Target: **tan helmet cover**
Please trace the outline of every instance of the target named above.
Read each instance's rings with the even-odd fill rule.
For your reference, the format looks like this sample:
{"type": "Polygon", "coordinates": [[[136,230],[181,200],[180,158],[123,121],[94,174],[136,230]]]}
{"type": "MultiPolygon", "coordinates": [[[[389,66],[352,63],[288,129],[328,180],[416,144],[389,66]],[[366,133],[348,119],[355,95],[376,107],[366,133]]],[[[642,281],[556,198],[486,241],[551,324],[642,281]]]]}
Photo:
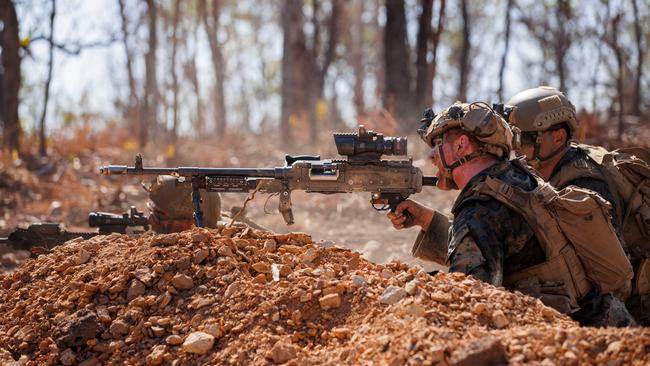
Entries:
{"type": "Polygon", "coordinates": [[[508,118],[508,122],[517,127],[523,132],[545,131],[558,124],[567,122],[572,134],[578,129],[578,124],[575,107],[562,92],[552,87],[546,86],[539,87],[525,90],[512,97],[506,104],[512,108],[508,118]]]}
{"type": "Polygon", "coordinates": [[[450,129],[459,128],[471,135],[482,144],[483,151],[496,156],[501,159],[508,159],[512,149],[513,137],[512,129],[504,119],[484,102],[464,103],[457,102],[444,110],[436,116],[426,129],[420,130],[421,137],[429,146],[434,147],[433,139],[442,135],[450,129]]]}
{"type": "MultiPolygon", "coordinates": [[[[193,213],[194,211],[191,196],[192,191],[191,187],[176,184],[177,178],[170,176],[158,176],[147,189],[149,192],[150,204],[164,212],[170,220],[182,220],[193,219],[193,213]]],[[[204,215],[204,223],[206,227],[215,228],[220,217],[221,205],[221,200],[218,192],[211,192],[201,191],[201,195],[202,203],[201,207],[204,215]]]]}

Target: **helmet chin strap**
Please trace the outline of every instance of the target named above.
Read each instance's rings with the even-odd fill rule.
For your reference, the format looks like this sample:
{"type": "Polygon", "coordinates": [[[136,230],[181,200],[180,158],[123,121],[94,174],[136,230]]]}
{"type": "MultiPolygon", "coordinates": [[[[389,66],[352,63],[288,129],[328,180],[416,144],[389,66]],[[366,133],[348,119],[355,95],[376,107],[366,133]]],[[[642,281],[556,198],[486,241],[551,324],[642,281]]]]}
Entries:
{"type": "Polygon", "coordinates": [[[438,147],[439,154],[448,179],[453,179],[452,174],[455,169],[464,164],[482,155],[483,155],[483,148],[479,149],[461,158],[454,161],[451,165],[447,164],[442,146],[442,142],[438,147]]]}
{"type": "Polygon", "coordinates": [[[551,159],[561,153],[566,148],[568,143],[564,145],[560,146],[549,154],[545,156],[540,156],[540,148],[542,141],[542,133],[537,132],[536,138],[534,146],[533,157],[531,160],[537,161],[538,163],[542,163],[551,159]]]}

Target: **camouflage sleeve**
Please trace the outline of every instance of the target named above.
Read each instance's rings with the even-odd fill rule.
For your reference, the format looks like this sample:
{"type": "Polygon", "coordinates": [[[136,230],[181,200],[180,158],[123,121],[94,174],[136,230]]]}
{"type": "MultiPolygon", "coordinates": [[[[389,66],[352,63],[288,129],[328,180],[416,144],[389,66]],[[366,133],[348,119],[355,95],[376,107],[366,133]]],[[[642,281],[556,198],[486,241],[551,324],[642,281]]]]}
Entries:
{"type": "Polygon", "coordinates": [[[501,286],[503,281],[505,252],[505,243],[507,239],[508,228],[512,228],[511,224],[512,220],[506,207],[494,200],[482,201],[477,200],[464,204],[456,215],[453,225],[449,248],[450,271],[454,270],[469,274],[496,286],[501,286]]]}
{"type": "Polygon", "coordinates": [[[449,231],[451,226],[450,219],[439,212],[435,212],[432,220],[427,231],[420,231],[420,232],[411,250],[413,256],[425,260],[433,261],[444,265],[447,261],[448,245],[449,231]]]}
{"type": "Polygon", "coordinates": [[[449,272],[461,272],[479,279],[485,282],[490,283],[496,286],[501,286],[501,281],[498,283],[493,283],[493,276],[489,268],[487,261],[471,235],[466,235],[460,239],[456,245],[454,245],[453,251],[450,255],[450,263],[449,272]]]}

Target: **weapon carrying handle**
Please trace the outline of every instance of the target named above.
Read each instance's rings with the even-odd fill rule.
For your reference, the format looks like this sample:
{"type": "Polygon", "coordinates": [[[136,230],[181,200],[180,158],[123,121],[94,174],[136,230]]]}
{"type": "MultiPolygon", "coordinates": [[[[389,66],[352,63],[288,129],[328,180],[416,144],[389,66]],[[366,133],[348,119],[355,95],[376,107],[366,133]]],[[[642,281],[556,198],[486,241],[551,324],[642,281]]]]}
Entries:
{"type": "Polygon", "coordinates": [[[321,159],[320,155],[285,155],[285,159],[287,167],[288,166],[290,166],[297,161],[303,160],[312,161],[317,161],[321,160],[321,159]]]}

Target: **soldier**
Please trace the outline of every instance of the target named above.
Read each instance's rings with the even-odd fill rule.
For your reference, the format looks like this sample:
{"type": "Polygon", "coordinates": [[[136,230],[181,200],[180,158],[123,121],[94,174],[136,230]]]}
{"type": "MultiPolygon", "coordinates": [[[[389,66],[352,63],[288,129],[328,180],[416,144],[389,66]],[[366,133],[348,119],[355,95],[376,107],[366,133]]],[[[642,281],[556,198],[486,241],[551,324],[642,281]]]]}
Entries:
{"type": "MultiPolygon", "coordinates": [[[[547,263],[545,251],[534,232],[522,215],[512,210],[498,200],[476,193],[486,186],[488,180],[497,179],[510,187],[532,192],[542,180],[537,178],[518,160],[509,160],[513,136],[510,128],[503,118],[483,103],[461,104],[457,103],[446,109],[419,131],[425,142],[432,147],[431,158],[438,169],[439,188],[444,190],[457,189],[461,191],[452,209],[453,222],[441,214],[423,205],[410,200],[402,202],[394,212],[387,215],[396,229],[417,225],[422,228],[412,250],[414,256],[424,259],[449,264],[449,271],[462,272],[497,286],[505,286],[512,290],[526,290],[511,281],[515,275],[547,263]],[[412,224],[408,224],[406,209],[412,218],[412,224]]],[[[580,309],[570,315],[583,325],[602,326],[626,326],[634,323],[622,303],[609,294],[602,294],[595,285],[582,298],[574,299],[580,309]]],[[[557,295],[534,293],[546,303],[568,313],[575,309],[569,309],[562,288],[557,288],[557,295]]]]}
{"type": "MultiPolygon", "coordinates": [[[[177,185],[176,178],[169,176],[159,176],[149,185],[144,187],[149,193],[150,200],[147,204],[150,211],[149,222],[153,230],[159,233],[166,233],[177,232],[189,229],[194,226],[193,209],[191,198],[191,188],[177,185]]],[[[215,228],[220,218],[221,200],[219,193],[215,192],[202,192],[201,196],[205,227],[215,228]]]]}
{"type": "Polygon", "coordinates": [[[591,147],[586,145],[574,145],[570,143],[573,135],[578,129],[578,124],[575,107],[561,92],[554,88],[544,86],[523,91],[512,97],[506,104],[513,109],[507,115],[507,121],[521,131],[521,146],[515,151],[518,156],[525,157],[529,165],[538,171],[542,177],[558,189],[571,185],[593,190],[613,205],[612,213],[614,226],[620,229],[620,219],[616,212],[615,201],[611,190],[605,178],[599,172],[594,161],[587,158],[591,147]],[[576,174],[576,170],[585,172],[576,174]]]}
{"type": "Polygon", "coordinates": [[[631,260],[637,276],[634,289],[629,286],[620,290],[616,295],[624,300],[633,316],[643,325],[650,325],[650,296],[646,295],[641,296],[639,288],[648,286],[639,286],[640,279],[639,270],[647,255],[650,240],[633,231],[638,230],[635,224],[624,224],[625,212],[629,197],[628,193],[620,194],[616,188],[617,180],[621,180],[622,176],[607,176],[608,170],[602,166],[603,159],[609,152],[600,147],[571,143],[572,136],[578,131],[578,124],[575,107],[559,90],[545,85],[520,92],[511,98],[507,103],[506,115],[509,123],[521,130],[521,147],[516,150],[517,155],[525,157],[529,164],[539,171],[542,177],[559,190],[571,185],[589,189],[595,191],[612,205],[611,213],[614,226],[618,230],[626,249],[631,256],[631,260]]]}

